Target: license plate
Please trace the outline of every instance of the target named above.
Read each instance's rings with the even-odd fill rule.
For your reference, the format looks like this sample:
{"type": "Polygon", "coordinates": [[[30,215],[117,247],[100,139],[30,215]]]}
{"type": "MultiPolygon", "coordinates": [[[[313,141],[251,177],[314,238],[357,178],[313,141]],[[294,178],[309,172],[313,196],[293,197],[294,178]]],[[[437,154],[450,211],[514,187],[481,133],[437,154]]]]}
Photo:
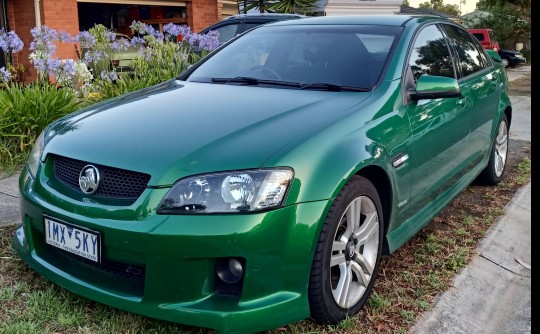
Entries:
{"type": "Polygon", "coordinates": [[[101,243],[99,233],[90,230],[54,220],[44,216],[45,234],[45,239],[46,243],[53,246],[95,262],[100,262],[100,255],[101,243]]]}

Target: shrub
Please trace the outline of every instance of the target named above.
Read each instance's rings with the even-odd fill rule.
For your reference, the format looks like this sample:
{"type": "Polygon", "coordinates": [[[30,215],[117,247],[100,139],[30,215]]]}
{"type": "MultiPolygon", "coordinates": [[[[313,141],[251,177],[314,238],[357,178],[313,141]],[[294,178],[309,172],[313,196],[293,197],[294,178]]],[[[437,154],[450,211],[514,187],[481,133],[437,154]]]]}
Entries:
{"type": "Polygon", "coordinates": [[[36,138],[49,123],[61,117],[78,109],[80,102],[76,97],[73,90],[66,88],[58,88],[52,85],[39,82],[35,82],[28,85],[24,85],[16,83],[10,85],[6,85],[5,88],[0,90],[0,139],[3,143],[3,146],[9,148],[12,153],[23,153],[30,149],[36,138]]]}

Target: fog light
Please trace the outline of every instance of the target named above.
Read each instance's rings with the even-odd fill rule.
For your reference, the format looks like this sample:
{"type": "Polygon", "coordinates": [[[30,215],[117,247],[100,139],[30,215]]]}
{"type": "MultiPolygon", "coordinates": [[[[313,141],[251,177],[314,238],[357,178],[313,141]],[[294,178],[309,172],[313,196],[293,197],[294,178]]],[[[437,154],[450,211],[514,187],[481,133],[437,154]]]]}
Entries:
{"type": "Polygon", "coordinates": [[[239,259],[233,258],[223,258],[219,259],[216,265],[216,272],[219,278],[226,283],[234,284],[238,282],[242,279],[244,271],[243,265],[239,259]]]}
{"type": "Polygon", "coordinates": [[[26,249],[28,249],[26,238],[23,225],[21,225],[18,229],[17,227],[15,234],[21,246],[22,246],[26,249]]]}

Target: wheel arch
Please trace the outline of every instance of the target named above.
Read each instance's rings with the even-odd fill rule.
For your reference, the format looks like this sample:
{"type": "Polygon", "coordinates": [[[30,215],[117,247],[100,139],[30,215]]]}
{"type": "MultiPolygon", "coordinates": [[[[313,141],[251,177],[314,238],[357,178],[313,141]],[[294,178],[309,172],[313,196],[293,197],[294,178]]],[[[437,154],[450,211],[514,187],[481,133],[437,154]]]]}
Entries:
{"type": "Polygon", "coordinates": [[[390,179],[388,175],[384,169],[375,165],[370,165],[361,169],[355,174],[363,177],[369,180],[375,187],[381,201],[384,226],[384,235],[383,254],[389,254],[389,245],[386,237],[390,220],[392,203],[392,187],[390,179]]]}
{"type": "Polygon", "coordinates": [[[507,106],[504,111],[503,113],[506,115],[508,122],[508,127],[510,127],[512,120],[512,108],[511,106],[507,106]]]}

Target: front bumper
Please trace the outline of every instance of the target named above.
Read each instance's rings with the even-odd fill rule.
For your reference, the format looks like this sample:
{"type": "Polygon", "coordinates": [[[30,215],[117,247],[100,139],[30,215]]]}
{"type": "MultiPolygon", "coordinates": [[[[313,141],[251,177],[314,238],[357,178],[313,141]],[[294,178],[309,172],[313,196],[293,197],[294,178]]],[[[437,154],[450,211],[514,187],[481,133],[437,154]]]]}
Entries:
{"type": "Polygon", "coordinates": [[[35,182],[24,169],[20,178],[22,225],[13,239],[13,245],[22,259],[32,268],[50,280],[78,294],[108,305],[147,316],[195,326],[212,328],[225,333],[236,333],[266,330],[310,317],[307,290],[314,248],[322,221],[326,215],[328,200],[294,205],[263,213],[239,215],[214,215],[168,216],[155,214],[155,208],[168,189],[146,189],[139,199],[129,207],[116,208],[75,200],[52,189],[42,173],[35,182]],[[43,219],[44,215],[78,226],[100,232],[102,239],[102,264],[95,264],[45,244],[43,219]],[[219,294],[216,290],[216,260],[225,257],[243,258],[246,264],[240,294],[235,296],[219,294]]]}
{"type": "Polygon", "coordinates": [[[526,63],[526,59],[524,58],[511,57],[509,60],[509,63],[511,67],[516,67],[521,65],[525,65],[526,63]]]}

